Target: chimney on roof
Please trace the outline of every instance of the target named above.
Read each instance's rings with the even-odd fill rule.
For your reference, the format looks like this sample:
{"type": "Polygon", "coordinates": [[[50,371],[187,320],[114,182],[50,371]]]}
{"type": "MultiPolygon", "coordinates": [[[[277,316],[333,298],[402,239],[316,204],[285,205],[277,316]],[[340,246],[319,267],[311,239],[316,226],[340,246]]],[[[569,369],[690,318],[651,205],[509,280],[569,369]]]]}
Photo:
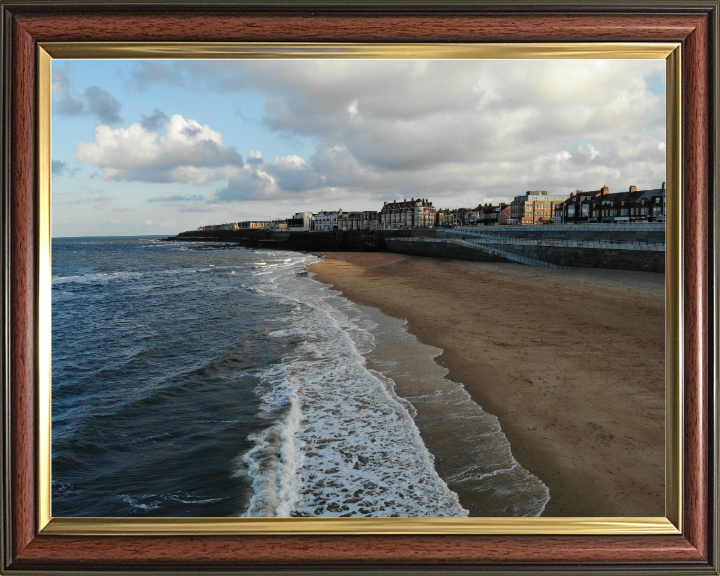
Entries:
{"type": "Polygon", "coordinates": [[[386,206],[387,205],[387,201],[384,201],[384,206],[386,206]]]}
{"type": "Polygon", "coordinates": [[[663,182],[662,185],[662,190],[666,190],[666,182],[663,182]]]}
{"type": "Polygon", "coordinates": [[[572,191],[570,196],[573,197],[575,196],[575,193],[573,192],[572,191]]]}
{"type": "Polygon", "coordinates": [[[604,195],[609,194],[609,188],[607,186],[603,186],[601,190],[603,196],[604,195]]]}
{"type": "Polygon", "coordinates": [[[631,186],[630,185],[629,190],[630,193],[638,191],[637,190],[637,186],[631,186]]]}

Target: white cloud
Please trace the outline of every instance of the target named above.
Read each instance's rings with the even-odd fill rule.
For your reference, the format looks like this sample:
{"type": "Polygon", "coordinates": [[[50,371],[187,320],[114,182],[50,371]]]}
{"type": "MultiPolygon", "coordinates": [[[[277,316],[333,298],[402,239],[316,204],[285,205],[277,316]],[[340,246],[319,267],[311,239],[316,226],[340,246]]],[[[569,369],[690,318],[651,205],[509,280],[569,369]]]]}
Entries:
{"type": "Polygon", "coordinates": [[[227,206],[211,203],[206,203],[204,204],[197,204],[190,206],[186,206],[179,208],[179,212],[227,212],[227,206]]]}
{"type": "Polygon", "coordinates": [[[88,188],[83,188],[82,191],[88,193],[88,196],[78,197],[73,193],[53,192],[53,202],[54,206],[64,206],[86,204],[92,204],[92,209],[104,209],[112,201],[116,199],[116,195],[104,193],[100,190],[88,188]]]}
{"type": "Polygon", "coordinates": [[[248,164],[234,176],[230,179],[228,185],[224,188],[217,191],[210,199],[212,201],[218,201],[223,202],[239,200],[263,200],[274,199],[282,196],[282,192],[278,186],[275,178],[262,169],[248,164]]]}
{"type": "Polygon", "coordinates": [[[200,195],[195,195],[185,194],[181,195],[175,194],[165,194],[165,195],[153,197],[148,199],[147,202],[167,202],[172,203],[190,201],[201,201],[205,199],[205,197],[200,195]]]}
{"type": "Polygon", "coordinates": [[[80,143],[76,151],[76,158],[81,161],[95,165],[101,166],[112,175],[104,179],[109,179],[120,174],[125,170],[143,168],[150,166],[160,158],[162,152],[157,133],[147,131],[140,124],[134,123],[128,129],[122,128],[113,129],[106,125],[101,124],[96,127],[94,143],[80,143]]]}
{"type": "Polygon", "coordinates": [[[132,124],[127,128],[111,128],[103,123],[96,127],[94,143],[79,143],[76,152],[76,159],[100,167],[104,180],[129,180],[151,182],[171,182],[192,183],[199,186],[209,183],[214,177],[213,171],[207,169],[243,165],[242,159],[233,146],[225,146],[220,133],[191,119],[175,114],[166,123],[166,133],[160,137],[158,132],[150,131],[139,123],[132,124]]]}
{"type": "Polygon", "coordinates": [[[211,171],[205,170],[192,166],[179,166],[170,172],[171,181],[182,182],[191,182],[196,185],[200,186],[208,183],[213,179],[213,175],[211,171]]]}
{"type": "Polygon", "coordinates": [[[577,151],[581,154],[585,156],[592,161],[595,157],[600,156],[600,152],[594,147],[592,143],[590,143],[585,146],[578,147],[577,151]]]}
{"type": "MultiPolygon", "coordinates": [[[[216,176],[219,177],[232,179],[241,177],[242,172],[242,168],[234,166],[227,166],[216,171],[216,176]]],[[[253,158],[248,158],[248,164],[251,164],[250,160],[253,158]]]]}
{"type": "MultiPolygon", "coordinates": [[[[523,61],[465,60],[461,61],[339,60],[329,59],[138,63],[132,78],[144,87],[156,82],[212,93],[241,93],[264,97],[265,115],[261,122],[268,131],[289,141],[313,142],[314,154],[287,154],[267,162],[257,149],[258,142],[248,139],[243,146],[250,151],[246,164],[225,162],[221,165],[183,162],[161,172],[166,180],[205,184],[213,180],[228,179],[208,200],[213,204],[244,200],[331,203],[349,199],[364,206],[380,205],[382,199],[421,197],[437,198],[436,205],[474,198],[473,203],[492,198],[506,200],[528,188],[562,192],[610,185],[611,190],[625,190],[629,184],[656,188],[665,178],[665,98],[648,90],[646,79],[658,74],[664,79],[664,62],[648,60],[545,60],[523,61]]],[[[128,168],[107,162],[108,178],[128,178],[128,168]]],[[[180,130],[172,131],[184,144],[187,134],[180,130]]]]}

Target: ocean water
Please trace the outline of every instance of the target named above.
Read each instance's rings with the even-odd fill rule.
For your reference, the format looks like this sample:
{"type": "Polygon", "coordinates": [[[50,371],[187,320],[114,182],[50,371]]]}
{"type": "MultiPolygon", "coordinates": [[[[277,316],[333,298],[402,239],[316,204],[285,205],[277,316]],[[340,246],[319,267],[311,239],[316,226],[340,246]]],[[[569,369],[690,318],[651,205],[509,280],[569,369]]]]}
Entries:
{"type": "Polygon", "coordinates": [[[53,239],[52,512],[54,516],[387,516],[442,517],[474,515],[539,515],[548,499],[546,487],[514,461],[496,419],[474,404],[461,385],[448,381],[433,359],[439,352],[416,342],[400,322],[355,305],[306,273],[317,256],[294,252],[245,249],[234,245],[164,242],[152,237],[106,238],[53,239]],[[444,446],[448,430],[463,430],[463,441],[444,446]]]}

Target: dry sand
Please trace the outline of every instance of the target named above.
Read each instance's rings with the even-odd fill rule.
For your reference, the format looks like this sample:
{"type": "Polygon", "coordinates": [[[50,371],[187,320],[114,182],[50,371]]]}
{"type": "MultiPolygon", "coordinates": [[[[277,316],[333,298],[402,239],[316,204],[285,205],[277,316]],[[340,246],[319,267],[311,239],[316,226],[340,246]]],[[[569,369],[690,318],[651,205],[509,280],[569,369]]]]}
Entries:
{"type": "Polygon", "coordinates": [[[513,264],[482,263],[379,253],[327,252],[323,261],[310,267],[319,281],[331,284],[357,303],[378,308],[387,315],[407,319],[409,330],[423,342],[444,349],[437,361],[449,369],[448,379],[463,383],[473,399],[487,411],[497,416],[519,463],[547,484],[551,497],[543,516],[664,516],[664,274],[598,269],[549,270],[513,264]]]}

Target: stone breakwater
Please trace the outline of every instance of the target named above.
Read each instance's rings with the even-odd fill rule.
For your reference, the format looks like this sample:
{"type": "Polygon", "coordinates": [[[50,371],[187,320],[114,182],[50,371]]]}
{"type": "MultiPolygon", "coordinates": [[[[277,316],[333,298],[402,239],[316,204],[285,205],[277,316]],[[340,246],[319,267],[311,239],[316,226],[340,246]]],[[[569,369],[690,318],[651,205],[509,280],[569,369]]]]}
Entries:
{"type": "Polygon", "coordinates": [[[665,225],[626,226],[612,225],[548,225],[542,226],[473,227],[446,229],[381,230],[317,232],[271,232],[263,230],[188,231],[167,239],[171,241],[191,241],[234,242],[247,247],[305,251],[310,252],[327,250],[340,251],[381,251],[422,256],[468,260],[502,262],[509,260],[498,254],[498,250],[557,265],[574,268],[606,268],[664,273],[665,269],[665,225]]]}

